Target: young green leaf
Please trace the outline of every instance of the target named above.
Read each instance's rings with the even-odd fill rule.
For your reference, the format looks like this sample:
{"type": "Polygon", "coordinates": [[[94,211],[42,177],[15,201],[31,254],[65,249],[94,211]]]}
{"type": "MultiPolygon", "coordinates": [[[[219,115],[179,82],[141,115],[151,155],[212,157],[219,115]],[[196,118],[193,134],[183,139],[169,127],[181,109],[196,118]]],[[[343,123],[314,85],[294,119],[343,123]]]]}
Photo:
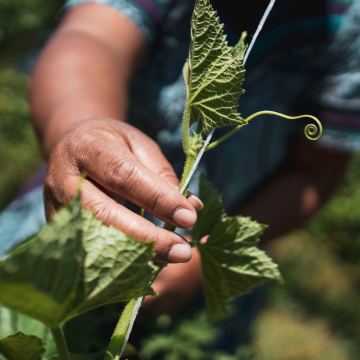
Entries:
{"type": "Polygon", "coordinates": [[[232,55],[235,57],[239,55],[245,48],[246,47],[245,42],[245,40],[247,36],[247,32],[245,31],[244,31],[241,36],[238,42],[234,47],[232,51],[232,55]]]}
{"type": "Polygon", "coordinates": [[[19,331],[14,334],[4,338],[0,338],[0,354],[7,360],[40,360],[45,351],[46,342],[42,339],[36,336],[32,335],[27,335],[19,331]]]}
{"type": "Polygon", "coordinates": [[[194,9],[191,25],[191,41],[189,53],[189,57],[184,66],[183,72],[187,90],[187,107],[190,107],[190,124],[197,121],[200,115],[202,130],[208,134],[212,128],[230,125],[246,124],[237,111],[239,97],[245,92],[241,87],[244,71],[243,62],[245,47],[239,52],[233,52],[233,48],[227,44],[226,37],[223,32],[223,24],[220,23],[216,13],[208,0],[197,0],[194,9]]]}
{"type": "Polygon", "coordinates": [[[260,285],[269,280],[282,280],[277,265],[262,251],[257,248],[258,237],[266,227],[248,218],[239,216],[233,217],[227,216],[222,207],[221,194],[213,188],[212,184],[202,176],[200,182],[200,197],[204,204],[204,209],[198,212],[198,220],[192,231],[193,240],[201,255],[203,279],[207,308],[207,314],[210,319],[214,319],[224,313],[228,302],[237,297],[249,292],[255,287],[260,285]],[[205,244],[201,244],[200,240],[209,234],[209,238],[205,244]]]}
{"type": "Polygon", "coordinates": [[[36,319],[53,329],[67,320],[81,313],[105,304],[151,294],[155,294],[150,283],[158,268],[150,261],[153,256],[153,243],[138,241],[112,227],[107,227],[95,218],[93,212],[84,210],[80,205],[80,194],[70,205],[60,210],[53,222],[31,239],[16,247],[5,260],[0,261],[0,303],[9,308],[36,319]]]}

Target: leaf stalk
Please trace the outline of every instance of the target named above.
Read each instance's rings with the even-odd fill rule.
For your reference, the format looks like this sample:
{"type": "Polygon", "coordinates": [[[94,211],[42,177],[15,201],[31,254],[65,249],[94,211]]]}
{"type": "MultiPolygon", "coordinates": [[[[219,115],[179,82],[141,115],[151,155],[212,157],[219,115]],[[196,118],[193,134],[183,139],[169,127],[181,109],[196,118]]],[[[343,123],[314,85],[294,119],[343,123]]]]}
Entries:
{"type": "Polygon", "coordinates": [[[104,360],[113,360],[119,359],[123,353],[127,343],[135,320],[144,297],[140,297],[136,299],[131,299],[126,306],[115,329],[114,333],[105,356],[104,360]]]}
{"type": "Polygon", "coordinates": [[[65,338],[63,332],[60,328],[53,328],[49,330],[51,330],[56,346],[58,353],[59,360],[70,360],[70,356],[68,350],[68,349],[65,338]]]}
{"type": "Polygon", "coordinates": [[[187,155],[187,158],[193,152],[191,149],[189,130],[190,110],[191,107],[189,103],[187,103],[184,113],[183,122],[183,142],[185,154],[187,155]]]}

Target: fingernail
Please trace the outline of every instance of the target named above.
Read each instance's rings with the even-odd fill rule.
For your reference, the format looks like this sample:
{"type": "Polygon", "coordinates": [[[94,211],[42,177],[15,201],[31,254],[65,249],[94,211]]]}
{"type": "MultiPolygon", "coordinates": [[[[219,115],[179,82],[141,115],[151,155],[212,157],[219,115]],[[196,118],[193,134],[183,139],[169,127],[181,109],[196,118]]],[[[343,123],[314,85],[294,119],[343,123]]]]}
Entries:
{"type": "Polygon", "coordinates": [[[183,244],[177,244],[173,246],[169,252],[167,257],[168,261],[181,263],[185,263],[189,261],[192,257],[192,253],[191,248],[189,245],[183,244]]]}
{"type": "Polygon", "coordinates": [[[189,192],[188,195],[189,193],[188,199],[192,199],[196,204],[193,204],[197,211],[202,210],[204,207],[204,205],[202,201],[195,195],[189,192]]]}
{"type": "Polygon", "coordinates": [[[178,224],[186,228],[192,227],[195,223],[197,219],[197,215],[191,211],[183,208],[175,211],[173,215],[173,220],[178,224]]]}

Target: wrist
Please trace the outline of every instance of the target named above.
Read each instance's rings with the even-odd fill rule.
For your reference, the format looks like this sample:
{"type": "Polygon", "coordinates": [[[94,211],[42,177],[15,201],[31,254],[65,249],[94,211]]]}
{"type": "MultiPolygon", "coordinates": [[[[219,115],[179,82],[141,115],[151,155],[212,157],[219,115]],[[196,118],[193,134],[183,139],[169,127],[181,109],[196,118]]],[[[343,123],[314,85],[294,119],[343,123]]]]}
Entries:
{"type": "Polygon", "coordinates": [[[121,130],[118,125],[122,122],[122,119],[113,119],[105,117],[98,117],[90,117],[75,118],[71,121],[69,120],[61,122],[56,121],[55,118],[51,122],[50,120],[47,127],[43,133],[43,142],[42,140],[43,147],[46,157],[49,157],[51,153],[58,143],[67,138],[80,135],[91,134],[107,138],[113,140],[119,135],[123,137],[126,136],[121,130]]]}
{"type": "Polygon", "coordinates": [[[90,120],[93,122],[91,126],[96,127],[94,121],[98,121],[101,119],[116,119],[119,121],[126,121],[127,93],[124,88],[120,93],[118,99],[118,105],[115,107],[100,101],[89,101],[88,99],[84,100],[77,96],[75,96],[70,99],[63,100],[64,105],[60,105],[56,107],[49,117],[40,133],[40,138],[45,155],[48,157],[55,145],[63,135],[80,123],[84,125],[90,120]]]}

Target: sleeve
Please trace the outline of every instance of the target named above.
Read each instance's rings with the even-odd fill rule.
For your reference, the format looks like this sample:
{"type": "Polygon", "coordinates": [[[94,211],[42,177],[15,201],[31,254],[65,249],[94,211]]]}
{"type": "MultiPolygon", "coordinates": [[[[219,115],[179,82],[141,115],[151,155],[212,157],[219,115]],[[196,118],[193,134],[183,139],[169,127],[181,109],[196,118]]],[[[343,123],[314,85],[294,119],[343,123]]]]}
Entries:
{"type": "Polygon", "coordinates": [[[360,149],[360,20],[360,1],[354,0],[350,5],[342,16],[341,22],[323,61],[326,72],[316,84],[310,92],[310,97],[320,108],[319,118],[324,126],[324,135],[320,138],[319,142],[326,146],[341,150],[352,151],[360,149]]]}
{"type": "Polygon", "coordinates": [[[171,0],[68,0],[65,5],[65,10],[80,4],[89,2],[103,4],[107,5],[119,11],[135,23],[144,35],[146,39],[150,42],[154,41],[158,32],[161,27],[164,20],[167,15],[170,6],[171,0]]]}

